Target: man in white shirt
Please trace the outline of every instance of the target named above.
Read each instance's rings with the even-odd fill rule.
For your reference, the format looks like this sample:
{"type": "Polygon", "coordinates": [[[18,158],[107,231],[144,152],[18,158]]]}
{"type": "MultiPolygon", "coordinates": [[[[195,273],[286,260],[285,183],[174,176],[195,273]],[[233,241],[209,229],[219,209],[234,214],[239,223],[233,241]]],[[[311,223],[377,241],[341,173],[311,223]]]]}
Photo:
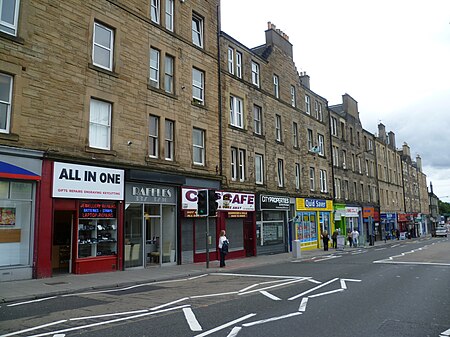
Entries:
{"type": "Polygon", "coordinates": [[[358,243],[359,233],[356,229],[355,227],[352,232],[353,246],[356,247],[357,247],[358,243]]]}

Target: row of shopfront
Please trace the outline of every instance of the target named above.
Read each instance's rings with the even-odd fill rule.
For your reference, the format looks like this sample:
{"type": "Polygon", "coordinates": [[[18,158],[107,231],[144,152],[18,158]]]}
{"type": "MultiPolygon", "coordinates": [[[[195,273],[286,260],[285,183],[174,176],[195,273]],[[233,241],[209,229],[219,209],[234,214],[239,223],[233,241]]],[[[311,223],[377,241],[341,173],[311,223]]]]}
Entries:
{"type": "Polygon", "coordinates": [[[206,261],[206,251],[211,261],[218,259],[217,243],[219,230],[225,229],[230,243],[230,258],[279,253],[290,251],[292,240],[299,240],[303,249],[319,248],[321,244],[320,233],[326,229],[330,234],[335,228],[345,234],[349,228],[357,228],[362,234],[375,232],[384,216],[378,217],[374,207],[362,208],[333,204],[332,200],[327,200],[225,191],[220,190],[219,182],[137,170],[126,170],[47,160],[42,153],[19,150],[7,152],[3,150],[0,161],[0,281],[33,278],[50,277],[56,273],[73,273],[80,274],[110,271],[158,265],[189,263],[206,261]],[[206,188],[218,191],[218,211],[215,217],[199,217],[196,212],[197,190],[206,188]]]}

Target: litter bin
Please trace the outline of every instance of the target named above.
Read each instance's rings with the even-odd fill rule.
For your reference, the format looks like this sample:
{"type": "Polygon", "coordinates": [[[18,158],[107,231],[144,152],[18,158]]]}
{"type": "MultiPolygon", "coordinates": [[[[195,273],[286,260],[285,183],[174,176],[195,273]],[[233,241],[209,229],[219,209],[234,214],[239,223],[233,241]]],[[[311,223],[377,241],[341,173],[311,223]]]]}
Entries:
{"type": "Polygon", "coordinates": [[[301,258],[301,241],[299,240],[293,240],[292,245],[292,252],[293,258],[301,258]]]}

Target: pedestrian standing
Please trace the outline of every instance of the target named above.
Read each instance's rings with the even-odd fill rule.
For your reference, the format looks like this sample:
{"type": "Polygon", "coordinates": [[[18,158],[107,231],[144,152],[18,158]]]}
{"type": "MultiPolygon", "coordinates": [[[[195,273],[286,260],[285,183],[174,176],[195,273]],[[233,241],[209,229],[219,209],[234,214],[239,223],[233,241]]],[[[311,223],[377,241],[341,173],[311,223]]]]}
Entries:
{"type": "Polygon", "coordinates": [[[328,232],[325,230],[324,230],[321,235],[323,242],[324,247],[324,251],[328,251],[328,250],[329,238],[330,240],[328,232]]]}
{"type": "Polygon", "coordinates": [[[351,248],[353,244],[352,233],[349,228],[349,231],[347,235],[347,237],[349,244],[350,248],[351,248]]]}
{"type": "Polygon", "coordinates": [[[339,233],[337,229],[336,228],[332,235],[332,247],[336,249],[337,249],[337,238],[339,233]]]}
{"type": "Polygon", "coordinates": [[[229,242],[226,236],[226,234],[225,230],[221,230],[219,240],[218,246],[220,254],[220,268],[225,267],[225,258],[228,253],[229,242]]]}
{"type": "Polygon", "coordinates": [[[357,228],[354,228],[351,234],[352,234],[353,246],[356,247],[357,247],[358,243],[359,233],[356,229],[357,228]]]}

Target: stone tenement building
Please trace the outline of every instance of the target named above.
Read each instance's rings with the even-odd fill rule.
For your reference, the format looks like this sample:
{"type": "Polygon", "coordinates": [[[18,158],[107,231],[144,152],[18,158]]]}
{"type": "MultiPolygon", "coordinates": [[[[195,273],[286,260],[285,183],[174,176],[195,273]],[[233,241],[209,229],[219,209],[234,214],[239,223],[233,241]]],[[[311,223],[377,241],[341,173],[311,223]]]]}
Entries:
{"type": "MultiPolygon", "coordinates": [[[[290,198],[304,198],[332,200],[332,196],[330,156],[329,119],[326,100],[312,91],[309,85],[309,77],[305,74],[299,74],[293,60],[293,48],[286,35],[269,22],[265,33],[266,41],[263,45],[249,49],[225,33],[221,33],[221,78],[222,110],[227,112],[222,116],[223,162],[225,180],[223,186],[232,190],[255,191],[257,200],[269,195],[287,199],[287,209],[282,210],[268,209],[261,203],[257,204],[257,253],[279,252],[286,251],[287,226],[278,226],[288,221],[286,210],[289,210],[290,198]]],[[[322,228],[331,231],[329,213],[321,218],[322,228]]],[[[293,201],[291,207],[291,217],[297,216],[295,205],[293,201]]]]}
{"type": "Polygon", "coordinates": [[[378,135],[376,138],[376,152],[377,172],[379,192],[379,199],[381,219],[385,231],[390,232],[395,228],[406,226],[406,219],[405,208],[402,179],[401,158],[396,148],[395,134],[391,131],[386,135],[386,128],[381,122],[378,126],[378,135]]]}
{"type": "Polygon", "coordinates": [[[365,239],[368,235],[378,233],[379,229],[375,227],[375,212],[379,212],[378,199],[378,192],[375,167],[374,136],[365,130],[361,124],[357,102],[350,95],[346,94],[342,96],[342,104],[330,106],[330,116],[332,144],[332,158],[334,177],[334,189],[335,193],[334,202],[336,227],[343,233],[354,228],[359,228],[361,237],[365,239]],[[358,225],[361,220],[362,213],[364,226],[358,225]],[[366,213],[362,212],[366,208],[366,213]]]}
{"type": "MultiPolygon", "coordinates": [[[[149,266],[214,260],[218,258],[217,243],[219,232],[226,229],[231,243],[229,258],[290,251],[293,239],[304,249],[320,248],[320,234],[325,230],[358,228],[363,238],[380,228],[374,145],[374,136],[362,127],[356,102],[348,95],[343,95],[343,104],[329,108],[327,100],[311,90],[308,74],[298,72],[293,60],[293,47],[287,35],[269,22],[264,45],[249,48],[220,30],[220,1],[132,0],[17,1],[3,3],[0,30],[0,281],[51,276],[55,272],[80,274],[149,266]],[[213,213],[207,218],[197,210],[197,201],[206,205],[206,198],[213,207],[201,211],[213,213]],[[333,147],[337,157],[333,168],[333,147]]],[[[403,152],[402,188],[405,192],[405,214],[415,214],[413,221],[417,222],[425,207],[426,176],[403,152]]]]}

